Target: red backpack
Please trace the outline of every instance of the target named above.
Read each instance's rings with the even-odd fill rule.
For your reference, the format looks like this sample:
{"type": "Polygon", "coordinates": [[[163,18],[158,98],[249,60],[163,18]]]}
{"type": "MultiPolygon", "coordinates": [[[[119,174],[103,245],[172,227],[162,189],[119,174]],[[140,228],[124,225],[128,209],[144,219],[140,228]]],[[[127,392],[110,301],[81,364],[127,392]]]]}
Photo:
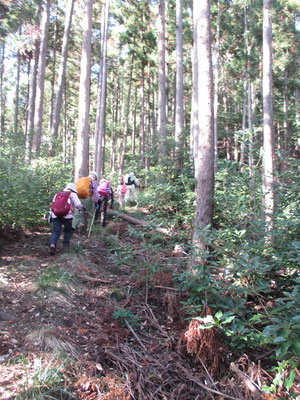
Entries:
{"type": "Polygon", "coordinates": [[[99,183],[98,190],[98,194],[104,196],[110,196],[111,192],[110,182],[109,181],[105,179],[101,179],[99,183]]]}
{"type": "Polygon", "coordinates": [[[123,184],[123,186],[122,184],[120,190],[121,194],[125,194],[127,190],[127,186],[123,184]]]}
{"type": "Polygon", "coordinates": [[[71,201],[70,197],[71,191],[61,191],[57,193],[55,198],[51,205],[51,208],[54,214],[58,217],[63,217],[67,215],[71,209],[71,201]]]}

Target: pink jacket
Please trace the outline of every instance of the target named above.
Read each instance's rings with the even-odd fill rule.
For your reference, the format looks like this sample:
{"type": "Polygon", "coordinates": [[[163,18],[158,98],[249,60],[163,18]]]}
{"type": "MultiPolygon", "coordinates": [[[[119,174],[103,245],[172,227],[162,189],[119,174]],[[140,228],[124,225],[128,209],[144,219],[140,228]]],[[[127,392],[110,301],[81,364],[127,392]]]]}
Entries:
{"type": "MultiPolygon", "coordinates": [[[[69,212],[64,218],[70,219],[73,218],[73,213],[75,208],[79,209],[79,211],[82,207],[82,205],[76,193],[72,192],[71,192],[70,196],[71,204],[71,208],[69,212]]],[[[56,214],[55,216],[50,206],[50,217],[53,218],[57,218],[56,214]]],[[[56,197],[56,193],[52,201],[53,203],[56,197]]],[[[69,191],[65,189],[64,189],[63,191],[69,191]]]]}

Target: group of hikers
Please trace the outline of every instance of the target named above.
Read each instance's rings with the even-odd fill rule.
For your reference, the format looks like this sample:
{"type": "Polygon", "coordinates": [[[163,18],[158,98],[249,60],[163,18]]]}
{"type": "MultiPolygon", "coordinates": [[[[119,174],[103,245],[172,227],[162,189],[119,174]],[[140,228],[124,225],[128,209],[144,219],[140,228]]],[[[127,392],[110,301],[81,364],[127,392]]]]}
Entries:
{"type": "MultiPolygon", "coordinates": [[[[79,178],[76,184],[72,182],[68,183],[64,189],[56,193],[52,201],[49,213],[49,218],[53,225],[49,244],[50,254],[55,254],[58,240],[64,225],[64,232],[63,247],[68,248],[73,233],[78,225],[80,230],[81,211],[85,210],[87,214],[87,231],[90,233],[93,224],[98,218],[100,213],[100,223],[102,227],[106,227],[106,218],[108,203],[110,200],[110,208],[113,209],[114,199],[114,193],[110,181],[103,177],[98,181],[98,177],[96,172],[91,172],[88,176],[79,178]]],[[[119,177],[117,191],[118,203],[122,209],[126,203],[135,201],[135,188],[140,186],[138,181],[133,172],[119,177]]]]}

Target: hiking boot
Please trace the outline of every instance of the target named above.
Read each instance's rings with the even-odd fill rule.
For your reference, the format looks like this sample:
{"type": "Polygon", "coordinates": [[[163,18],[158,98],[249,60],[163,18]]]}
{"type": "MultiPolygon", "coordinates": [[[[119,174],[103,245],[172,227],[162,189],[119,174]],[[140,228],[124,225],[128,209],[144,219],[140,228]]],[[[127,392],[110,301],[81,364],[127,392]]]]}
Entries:
{"type": "Polygon", "coordinates": [[[49,249],[50,255],[54,255],[56,251],[56,245],[53,243],[51,243],[49,247],[49,249]]]}

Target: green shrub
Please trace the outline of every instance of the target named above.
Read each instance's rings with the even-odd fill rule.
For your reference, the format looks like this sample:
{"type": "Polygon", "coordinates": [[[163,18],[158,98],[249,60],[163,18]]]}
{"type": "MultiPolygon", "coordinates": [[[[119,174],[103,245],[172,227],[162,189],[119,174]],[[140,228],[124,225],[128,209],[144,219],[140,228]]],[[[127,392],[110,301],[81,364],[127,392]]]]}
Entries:
{"type": "Polygon", "coordinates": [[[17,160],[13,166],[9,157],[0,159],[0,180],[2,184],[0,186],[0,225],[4,227],[18,228],[21,227],[30,227],[40,225],[43,215],[48,212],[53,196],[58,190],[62,190],[67,182],[73,180],[70,167],[63,167],[60,158],[46,159],[41,159],[30,166],[23,165],[25,164],[17,160]]]}

